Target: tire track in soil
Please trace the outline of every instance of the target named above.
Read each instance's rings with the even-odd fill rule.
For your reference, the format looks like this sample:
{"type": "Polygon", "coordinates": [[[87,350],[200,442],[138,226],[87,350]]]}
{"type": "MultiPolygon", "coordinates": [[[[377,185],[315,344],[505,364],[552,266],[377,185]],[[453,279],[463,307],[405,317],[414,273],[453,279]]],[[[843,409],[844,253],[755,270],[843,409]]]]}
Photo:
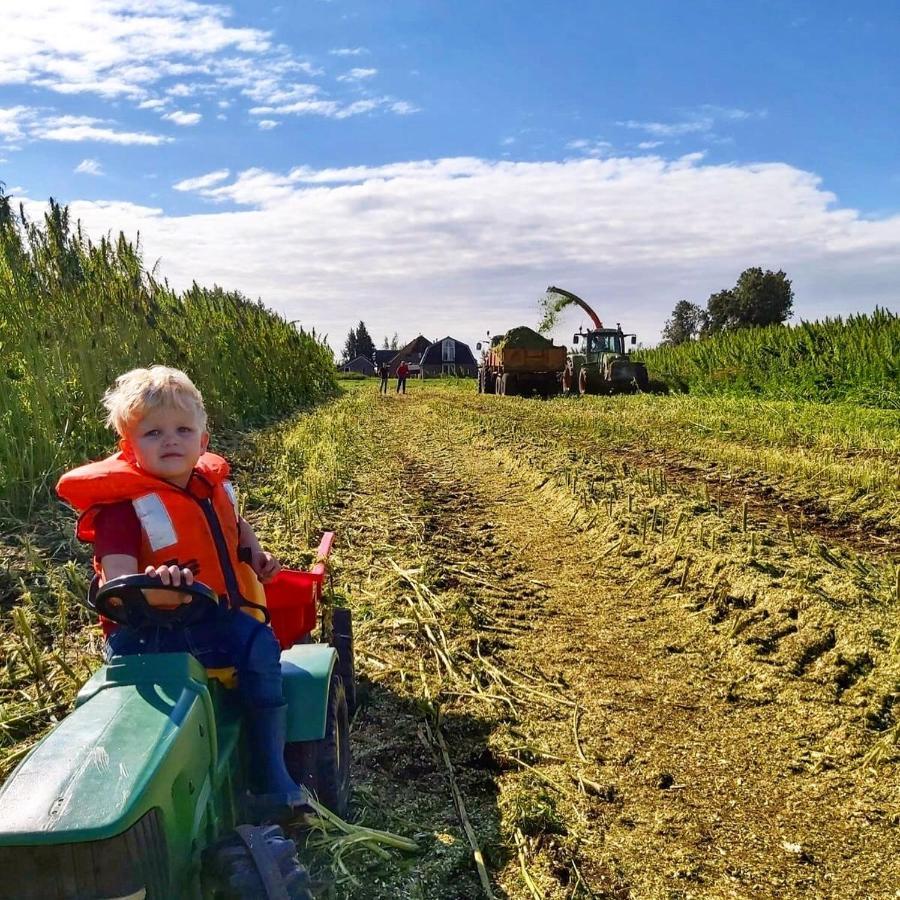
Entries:
{"type": "MultiPolygon", "coordinates": [[[[416,822],[425,833],[438,832],[438,842],[409,874],[352,888],[346,896],[464,898],[483,895],[448,789],[446,771],[423,733],[424,713],[417,664],[428,660],[430,691],[441,704],[441,727],[451,752],[456,777],[492,873],[506,865],[511,852],[499,835],[497,775],[506,765],[490,748],[491,732],[512,717],[496,714],[496,704],[473,703],[456,696],[459,685],[441,686],[429,650],[408,630],[399,632],[392,626],[404,622],[407,594],[388,570],[385,553],[400,566],[423,568],[431,589],[448,602],[448,620],[442,623],[453,653],[490,659],[541,617],[541,603],[534,587],[526,583],[509,547],[497,546],[487,506],[474,486],[457,477],[456,458],[430,443],[425,454],[421,445],[401,436],[418,433],[395,405],[373,441],[382,446],[356,484],[343,521],[337,523],[340,541],[337,556],[341,586],[366,603],[380,592],[387,605],[366,620],[357,608],[357,643],[363,682],[364,711],[353,727],[354,777],[363,798],[399,813],[398,830],[409,832],[409,823],[416,822]],[[368,510],[361,521],[358,509],[368,510]]],[[[502,886],[495,885],[496,897],[508,896],[502,886]]]]}
{"type": "MultiPolygon", "coordinates": [[[[731,691],[735,676],[720,649],[679,604],[653,594],[654,580],[623,585],[614,559],[597,564],[601,548],[589,533],[568,534],[569,507],[532,491],[518,461],[496,451],[477,452],[449,431],[417,395],[388,407],[380,434],[384,444],[375,464],[386,468],[365,488],[369,512],[365,522],[347,520],[351,549],[341,554],[341,579],[356,580],[360,596],[387,583],[384,563],[359,538],[378,528],[400,565],[423,564],[436,595],[450,602],[447,630],[454,653],[470,656],[480,650],[498,667],[527,675],[545,692],[558,691],[582,706],[581,740],[588,762],[578,761],[567,710],[535,704],[505,717],[478,703],[444,695],[444,726],[456,771],[500,896],[528,897],[508,835],[506,798],[535,785],[509,748],[512,737],[540,749],[531,766],[544,780],[561,787],[556,800],[567,835],[539,831],[528,840],[527,865],[547,898],[579,895],[578,877],[598,897],[681,897],[886,896],[900,876],[881,805],[891,802],[889,789],[868,798],[859,773],[797,770],[791,762],[805,742],[802,708],[795,703],[736,703],[731,691]],[[588,793],[574,787],[579,774],[593,786],[588,793]]],[[[454,833],[451,867],[440,867],[426,854],[404,885],[352,896],[477,897],[481,893],[455,820],[444,773],[431,753],[421,753],[421,710],[409,689],[423,646],[408,633],[384,632],[381,647],[374,627],[361,629],[361,648],[406,659],[407,677],[372,676],[371,703],[356,726],[356,773],[369,797],[390,794],[392,784],[412,796],[422,830],[454,833]],[[391,691],[406,699],[400,716],[391,691]]],[[[394,584],[393,614],[404,609],[402,593],[394,584]]]]}

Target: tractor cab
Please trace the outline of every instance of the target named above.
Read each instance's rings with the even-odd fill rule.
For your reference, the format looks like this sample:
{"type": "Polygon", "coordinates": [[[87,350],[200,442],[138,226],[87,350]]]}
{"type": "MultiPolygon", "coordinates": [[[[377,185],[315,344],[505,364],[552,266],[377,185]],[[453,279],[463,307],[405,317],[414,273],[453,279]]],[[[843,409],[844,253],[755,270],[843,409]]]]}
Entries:
{"type": "MultiPolygon", "coordinates": [[[[621,356],[627,355],[625,340],[626,335],[619,329],[614,330],[610,329],[596,330],[573,335],[573,343],[578,345],[582,338],[585,344],[584,352],[589,355],[596,355],[609,353],[621,356]]],[[[631,334],[631,344],[636,344],[636,336],[631,334]]]]}

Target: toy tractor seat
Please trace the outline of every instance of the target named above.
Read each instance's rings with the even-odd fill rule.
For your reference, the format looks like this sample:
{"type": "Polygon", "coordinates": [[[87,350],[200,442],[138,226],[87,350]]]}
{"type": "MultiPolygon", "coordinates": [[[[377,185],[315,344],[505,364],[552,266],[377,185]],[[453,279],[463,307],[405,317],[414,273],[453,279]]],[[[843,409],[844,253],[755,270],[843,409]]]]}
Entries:
{"type": "MultiPolygon", "coordinates": [[[[272,582],[264,586],[271,627],[283,652],[298,643],[308,642],[317,622],[317,610],[322,594],[324,571],[320,573],[309,571],[282,569],[272,582]]],[[[217,681],[230,690],[237,687],[237,672],[234,666],[206,668],[208,677],[217,681]]]]}

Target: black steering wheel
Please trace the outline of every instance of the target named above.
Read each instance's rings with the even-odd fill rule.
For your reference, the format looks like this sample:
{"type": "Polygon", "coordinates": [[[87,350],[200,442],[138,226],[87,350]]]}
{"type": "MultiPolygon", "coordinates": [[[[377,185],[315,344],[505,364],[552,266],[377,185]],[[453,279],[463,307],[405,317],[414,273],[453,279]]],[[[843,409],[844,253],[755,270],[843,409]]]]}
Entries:
{"type": "Polygon", "coordinates": [[[200,582],[176,586],[163,584],[158,577],[135,573],[110,580],[88,598],[88,605],[95,611],[121,625],[131,628],[150,626],[175,628],[195,624],[207,618],[219,605],[218,598],[211,588],[200,582]],[[191,601],[169,609],[151,606],[144,594],[144,590],[161,590],[190,595],[191,601]],[[111,602],[115,598],[121,602],[116,604],[111,602]]]}

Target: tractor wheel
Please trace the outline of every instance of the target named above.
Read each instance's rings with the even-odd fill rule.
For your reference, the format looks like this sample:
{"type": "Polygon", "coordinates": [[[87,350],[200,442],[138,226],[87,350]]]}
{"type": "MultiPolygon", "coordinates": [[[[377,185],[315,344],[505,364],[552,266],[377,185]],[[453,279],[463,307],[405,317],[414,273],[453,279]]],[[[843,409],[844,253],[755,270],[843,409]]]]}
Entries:
{"type": "Polygon", "coordinates": [[[572,389],[574,382],[574,376],[572,368],[568,364],[563,371],[561,377],[561,387],[563,395],[569,395],[572,393],[572,389]]]}
{"type": "Polygon", "coordinates": [[[588,393],[588,383],[587,370],[583,368],[579,371],[578,380],[578,392],[581,397],[588,393]]]}
{"type": "Polygon", "coordinates": [[[479,369],[477,377],[477,392],[480,394],[484,393],[484,373],[483,369],[479,369]]]}
{"type": "Polygon", "coordinates": [[[278,897],[286,897],[290,900],[313,900],[308,871],[298,862],[296,845],[284,835],[280,827],[273,826],[241,826],[225,839],[214,845],[206,852],[204,880],[211,882],[212,896],[219,900],[267,900],[278,897]]]}
{"type": "Polygon", "coordinates": [[[496,376],[495,389],[495,393],[499,396],[505,395],[506,391],[506,374],[500,374],[496,376]]]}
{"type": "Polygon", "coordinates": [[[348,608],[335,607],[332,612],[330,644],[338,653],[337,668],[344,686],[349,715],[352,717],[357,707],[357,701],[352,614],[348,608]]]}
{"type": "Polygon", "coordinates": [[[288,772],[295,781],[308,789],[331,811],[343,818],[347,813],[350,791],[350,757],[349,716],[343,681],[338,671],[334,671],[331,678],[326,711],[326,733],[321,740],[301,742],[290,742],[285,745],[285,761],[288,772]]]}

